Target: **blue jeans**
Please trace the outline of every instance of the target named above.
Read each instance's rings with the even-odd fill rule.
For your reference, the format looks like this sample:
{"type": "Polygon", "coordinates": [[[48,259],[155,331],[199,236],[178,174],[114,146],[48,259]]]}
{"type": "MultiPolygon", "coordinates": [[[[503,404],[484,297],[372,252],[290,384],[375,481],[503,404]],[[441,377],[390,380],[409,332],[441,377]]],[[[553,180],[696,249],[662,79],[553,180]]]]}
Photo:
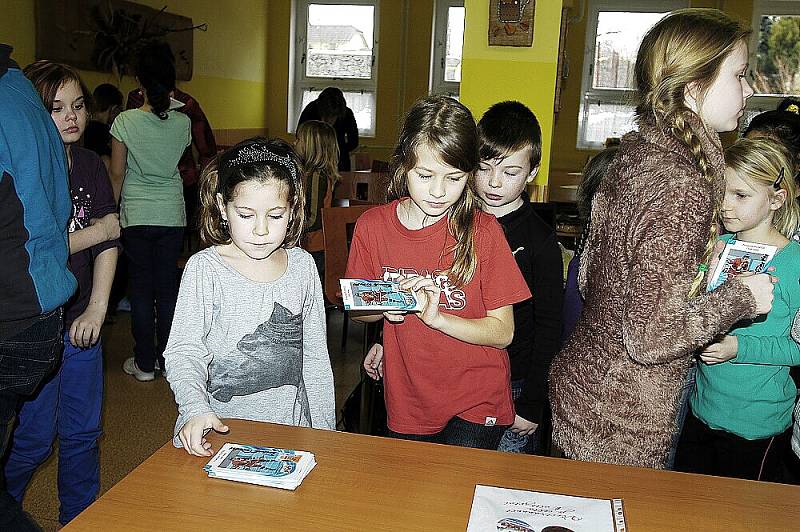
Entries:
{"type": "MultiPolygon", "coordinates": [[[[0,452],[0,457],[4,456],[20,401],[35,392],[42,380],[50,374],[57,362],[61,351],[63,316],[61,308],[37,317],[12,323],[6,322],[0,323],[0,426],[3,431],[0,452]]],[[[7,491],[4,470],[0,467],[0,530],[39,531],[39,527],[22,510],[21,506],[7,491]]]]}
{"type": "MultiPolygon", "coordinates": [[[[533,434],[526,436],[522,436],[514,432],[509,428],[505,430],[498,446],[497,450],[503,452],[530,454],[536,454],[540,446],[541,422],[533,434]]],[[[512,398],[515,402],[522,393],[524,383],[524,379],[511,381],[512,398]]]]}
{"type": "Polygon", "coordinates": [[[134,339],[134,352],[136,363],[140,370],[146,372],[152,372],[157,358],[160,362],[163,369],[163,352],[166,346],[173,318],[178,292],[178,262],[183,246],[184,227],[134,226],[122,229],[122,239],[126,255],[129,261],[131,317],[132,334],[134,339]],[[157,337],[157,345],[153,339],[157,337]]]}
{"type": "Polygon", "coordinates": [[[24,403],[19,415],[19,424],[15,431],[5,471],[9,493],[20,503],[35,470],[50,455],[54,439],[58,436],[59,446],[58,475],[58,492],[60,503],[59,522],[65,525],[93,502],[100,488],[98,447],[97,440],[101,433],[100,422],[103,392],[102,349],[100,342],[86,349],[72,346],[67,331],[64,336],[64,349],[62,363],[55,374],[44,384],[35,397],[24,403]]]}
{"type": "Polygon", "coordinates": [[[696,375],[697,369],[695,364],[690,367],[682,388],[680,396],[680,403],[676,419],[676,427],[672,437],[671,443],[666,466],[666,469],[670,470],[674,469],[675,457],[685,420],[689,411],[689,406],[690,398],[696,386],[696,375]]]}
{"type": "Polygon", "coordinates": [[[506,426],[486,426],[470,422],[454,416],[440,432],[433,434],[403,434],[387,429],[387,436],[393,438],[466,447],[485,449],[495,449],[506,426]]]}

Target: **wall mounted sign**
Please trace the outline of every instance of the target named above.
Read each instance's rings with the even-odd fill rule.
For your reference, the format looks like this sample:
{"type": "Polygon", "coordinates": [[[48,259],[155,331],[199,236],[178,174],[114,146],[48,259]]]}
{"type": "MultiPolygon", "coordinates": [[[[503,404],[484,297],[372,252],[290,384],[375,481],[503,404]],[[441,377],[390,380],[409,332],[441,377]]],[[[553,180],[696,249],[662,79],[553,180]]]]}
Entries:
{"type": "Polygon", "coordinates": [[[506,46],[531,47],[533,42],[533,29],[535,6],[535,0],[490,0],[489,9],[488,45],[493,46],[506,46]]]}

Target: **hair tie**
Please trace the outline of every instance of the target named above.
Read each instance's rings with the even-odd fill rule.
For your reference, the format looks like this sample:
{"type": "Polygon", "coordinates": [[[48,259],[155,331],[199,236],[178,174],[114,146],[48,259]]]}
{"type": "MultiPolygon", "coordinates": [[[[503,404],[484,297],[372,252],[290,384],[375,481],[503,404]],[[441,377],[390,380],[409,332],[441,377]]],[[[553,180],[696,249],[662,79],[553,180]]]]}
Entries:
{"type": "Polygon", "coordinates": [[[293,159],[288,155],[279,155],[275,153],[267,146],[262,144],[249,143],[240,146],[234,147],[223,155],[220,161],[218,173],[220,180],[220,188],[222,188],[235,169],[248,165],[271,162],[277,164],[288,172],[291,176],[292,181],[296,184],[298,179],[297,172],[293,159]]]}
{"type": "Polygon", "coordinates": [[[703,272],[707,272],[709,268],[709,266],[707,263],[703,263],[698,266],[698,271],[703,272]]]}
{"type": "Polygon", "coordinates": [[[793,103],[788,106],[785,110],[786,111],[793,113],[797,115],[800,115],[800,107],[798,107],[798,105],[793,103]]]}

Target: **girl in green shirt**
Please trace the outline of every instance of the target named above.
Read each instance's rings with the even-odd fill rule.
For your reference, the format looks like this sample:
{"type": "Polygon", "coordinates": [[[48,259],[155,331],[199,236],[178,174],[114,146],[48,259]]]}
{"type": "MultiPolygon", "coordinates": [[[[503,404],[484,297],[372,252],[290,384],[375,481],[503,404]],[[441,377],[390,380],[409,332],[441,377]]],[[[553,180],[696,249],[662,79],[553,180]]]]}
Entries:
{"type": "Polygon", "coordinates": [[[770,263],[770,273],[776,277],[772,310],[758,319],[739,322],[731,331],[699,353],[697,385],[690,401],[692,411],[685,423],[676,458],[676,470],[759,480],[780,480],[781,459],[789,444],[792,410],[797,390],[789,372],[791,366],[800,364],[800,346],[790,338],[791,321],[800,307],[800,244],[790,239],[800,220],[800,212],[795,201],[796,188],[791,158],[784,147],[771,139],[741,139],[726,150],[725,196],[720,216],[728,233],[721,238],[726,242],[733,239],[776,246],[779,250],[770,263]]]}

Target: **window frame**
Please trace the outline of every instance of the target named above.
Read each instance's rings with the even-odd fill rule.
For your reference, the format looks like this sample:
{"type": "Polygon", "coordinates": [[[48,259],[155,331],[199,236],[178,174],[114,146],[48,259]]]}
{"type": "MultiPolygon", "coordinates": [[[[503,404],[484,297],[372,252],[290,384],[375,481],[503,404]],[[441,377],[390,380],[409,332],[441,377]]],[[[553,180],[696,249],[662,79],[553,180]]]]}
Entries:
{"type": "Polygon", "coordinates": [[[630,105],[634,102],[636,94],[635,89],[596,89],[592,87],[592,82],[599,13],[612,11],[626,12],[657,13],[670,11],[688,6],[688,0],[664,0],[657,2],[642,0],[590,0],[587,12],[585,41],[580,94],[576,148],[580,150],[596,150],[604,147],[602,142],[590,142],[585,140],[588,119],[589,109],[592,104],[609,104],[630,105]]]}
{"type": "Polygon", "coordinates": [[[374,120],[371,128],[359,128],[359,136],[371,138],[375,137],[377,126],[377,117],[379,46],[380,0],[294,0],[292,17],[294,30],[292,58],[294,67],[290,69],[290,78],[287,131],[294,134],[301,114],[303,93],[307,90],[321,90],[328,86],[336,86],[344,92],[370,92],[374,94],[375,109],[373,111],[374,120]],[[305,59],[308,25],[308,9],[311,4],[344,5],[362,5],[373,6],[374,11],[371,74],[370,79],[306,77],[305,59]]]}
{"type": "MultiPolygon", "coordinates": [[[[430,73],[429,86],[429,94],[441,94],[450,96],[457,99],[460,95],[460,82],[451,82],[444,79],[446,69],[445,66],[447,46],[447,33],[449,21],[449,8],[454,7],[464,7],[464,0],[435,0],[433,25],[432,32],[430,73]]],[[[463,46],[462,48],[462,62],[463,60],[463,46]]]]}
{"type": "MultiPolygon", "coordinates": [[[[800,16],[800,2],[789,0],[755,0],[753,4],[753,14],[751,24],[752,31],[749,43],[749,57],[750,83],[754,90],[755,77],[754,70],[756,66],[760,27],[760,20],[762,16],[781,15],[800,16]]],[[[755,93],[748,100],[746,108],[754,114],[775,109],[782,100],[789,96],[797,97],[794,95],[771,95],[755,93]]]]}

